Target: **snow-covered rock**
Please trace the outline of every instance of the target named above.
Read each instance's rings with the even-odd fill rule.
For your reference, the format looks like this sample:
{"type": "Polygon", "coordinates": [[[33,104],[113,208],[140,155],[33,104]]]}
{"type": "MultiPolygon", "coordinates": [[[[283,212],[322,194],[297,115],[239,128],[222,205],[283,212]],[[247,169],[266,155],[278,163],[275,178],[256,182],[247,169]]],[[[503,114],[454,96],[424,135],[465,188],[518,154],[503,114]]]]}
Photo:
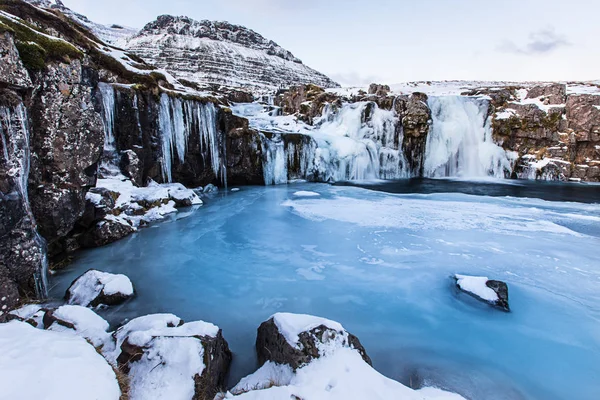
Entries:
{"type": "Polygon", "coordinates": [[[338,322],[308,315],[284,313],[277,313],[259,327],[256,343],[256,349],[260,364],[270,361],[280,364],[286,364],[296,369],[324,355],[332,349],[343,347],[354,349],[362,356],[366,363],[371,364],[370,359],[357,337],[347,332],[338,322]]]}
{"type": "Polygon", "coordinates": [[[95,307],[101,305],[116,305],[125,301],[134,295],[133,285],[127,276],[119,274],[112,274],[91,269],[75,280],[68,289],[66,293],[67,302],[72,305],[79,305],[85,307],[95,307]]]}
{"type": "Polygon", "coordinates": [[[297,58],[274,42],[247,28],[223,22],[206,21],[196,21],[186,17],[163,16],[148,24],[137,34],[127,41],[126,47],[129,51],[174,75],[176,78],[204,84],[215,84],[233,87],[274,90],[292,85],[310,83],[325,87],[338,87],[339,85],[324,75],[306,66],[297,58]]]}
{"type": "Polygon", "coordinates": [[[486,277],[470,276],[457,274],[454,276],[458,288],[467,293],[481,300],[506,311],[510,311],[508,300],[508,287],[506,283],[501,281],[490,280],[486,277]]]}
{"type": "Polygon", "coordinates": [[[382,375],[372,368],[361,352],[348,344],[348,334],[337,322],[305,315],[277,314],[259,328],[259,337],[266,323],[271,323],[273,328],[282,331],[275,333],[280,336],[276,341],[262,342],[257,341],[257,352],[260,346],[268,346],[266,350],[278,352],[282,339],[288,347],[300,348],[306,343],[305,339],[307,335],[323,334],[317,342],[321,355],[311,359],[294,369],[289,363],[279,363],[268,361],[252,375],[244,378],[229,392],[220,396],[222,398],[258,399],[262,400],[287,399],[333,400],[360,399],[437,400],[464,400],[462,396],[433,388],[424,388],[420,390],[411,389],[382,375]]]}
{"type": "Polygon", "coordinates": [[[110,335],[107,331],[109,327],[108,322],[91,310],[85,307],[70,305],[65,305],[53,310],[48,310],[44,315],[43,320],[45,329],[53,331],[63,332],[67,331],[72,332],[86,339],[96,347],[104,349],[103,351],[111,350],[112,339],[110,335]]]}
{"type": "Polygon", "coordinates": [[[37,328],[43,328],[43,319],[45,314],[47,310],[38,304],[30,304],[22,307],[18,309],[12,310],[9,314],[8,320],[13,320],[15,319],[22,322],[26,322],[33,326],[37,328]]]}
{"type": "Polygon", "coordinates": [[[121,393],[114,371],[104,358],[84,339],[67,332],[54,332],[37,329],[25,322],[14,321],[0,325],[0,384],[2,388],[0,397],[4,399],[39,400],[91,399],[100,400],[119,400],[121,393]]]}
{"type": "Polygon", "coordinates": [[[180,400],[213,398],[217,392],[224,387],[227,373],[232,356],[220,329],[215,325],[201,321],[185,323],[173,314],[155,314],[134,319],[116,331],[113,335],[117,346],[113,355],[107,358],[116,361],[121,369],[129,373],[130,385],[129,398],[133,400],[159,399],[180,400]]]}

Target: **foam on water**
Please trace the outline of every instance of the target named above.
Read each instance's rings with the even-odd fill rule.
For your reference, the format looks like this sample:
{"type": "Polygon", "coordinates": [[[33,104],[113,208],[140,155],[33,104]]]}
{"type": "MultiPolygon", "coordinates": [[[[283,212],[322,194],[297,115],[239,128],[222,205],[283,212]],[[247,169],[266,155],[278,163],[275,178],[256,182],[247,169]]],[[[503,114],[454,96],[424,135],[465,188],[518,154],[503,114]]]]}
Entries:
{"type": "Polygon", "coordinates": [[[311,314],[337,321],[359,337],[379,371],[406,384],[429,384],[456,391],[472,399],[501,400],[596,400],[600,389],[600,268],[597,250],[600,233],[600,205],[455,194],[414,194],[394,195],[357,188],[310,184],[248,189],[232,194],[224,192],[188,218],[142,230],[129,239],[98,249],[79,253],[72,267],[54,278],[52,293],[60,298],[73,279],[91,267],[128,275],[135,285],[138,296],[121,307],[103,311],[112,324],[145,313],[172,312],[187,320],[208,320],[220,326],[235,355],[230,384],[256,369],[254,347],[257,326],[276,312],[311,314]],[[452,277],[457,273],[507,281],[512,313],[501,313],[457,290],[452,277]],[[320,193],[320,197],[295,197],[300,190],[320,193]]]}

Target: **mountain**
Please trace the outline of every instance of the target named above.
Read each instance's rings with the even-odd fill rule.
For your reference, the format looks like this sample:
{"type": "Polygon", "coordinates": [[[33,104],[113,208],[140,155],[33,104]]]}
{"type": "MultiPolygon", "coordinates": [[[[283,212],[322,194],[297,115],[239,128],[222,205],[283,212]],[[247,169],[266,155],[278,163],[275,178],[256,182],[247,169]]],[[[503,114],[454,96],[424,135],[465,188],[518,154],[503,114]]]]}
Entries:
{"type": "Polygon", "coordinates": [[[274,42],[247,28],[226,22],[198,21],[185,17],[177,17],[165,15],[146,25],[142,30],[127,41],[125,48],[130,52],[167,71],[179,79],[205,84],[218,84],[226,86],[273,90],[299,84],[314,84],[324,87],[339,87],[338,84],[323,74],[306,66],[290,52],[274,42]]]}
{"type": "Polygon", "coordinates": [[[68,8],[59,0],[25,0],[29,3],[38,7],[47,9],[60,11],[62,13],[90,30],[100,39],[107,43],[115,45],[122,46],[125,38],[129,37],[137,33],[138,29],[116,25],[105,25],[96,23],[90,20],[84,15],[77,13],[68,8]]]}

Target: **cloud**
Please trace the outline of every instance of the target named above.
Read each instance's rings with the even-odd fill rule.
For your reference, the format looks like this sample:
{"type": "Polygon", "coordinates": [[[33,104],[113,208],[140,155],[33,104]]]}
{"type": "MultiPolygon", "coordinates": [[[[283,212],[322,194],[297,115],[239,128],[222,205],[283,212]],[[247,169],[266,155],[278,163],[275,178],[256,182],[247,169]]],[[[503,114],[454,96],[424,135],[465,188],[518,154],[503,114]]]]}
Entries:
{"type": "Polygon", "coordinates": [[[571,44],[564,35],[558,33],[551,27],[530,33],[528,40],[524,45],[517,45],[512,41],[508,40],[502,43],[498,48],[500,51],[505,52],[526,55],[536,55],[549,53],[561,47],[570,46],[571,44]]]}
{"type": "Polygon", "coordinates": [[[375,75],[362,75],[355,72],[347,72],[345,73],[331,73],[327,75],[332,79],[343,86],[358,87],[366,86],[372,83],[381,83],[381,78],[375,75]]]}

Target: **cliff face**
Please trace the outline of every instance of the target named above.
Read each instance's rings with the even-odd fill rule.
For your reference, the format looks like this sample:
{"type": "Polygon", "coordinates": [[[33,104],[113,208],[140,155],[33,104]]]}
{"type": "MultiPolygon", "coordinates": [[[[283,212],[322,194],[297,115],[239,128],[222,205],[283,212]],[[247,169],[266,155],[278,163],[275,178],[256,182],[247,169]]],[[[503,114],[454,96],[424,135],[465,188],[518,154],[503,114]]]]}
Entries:
{"type": "Polygon", "coordinates": [[[594,88],[577,85],[548,84],[530,87],[514,87],[492,92],[480,89],[477,93],[487,93],[492,99],[490,112],[492,116],[494,137],[504,148],[518,152],[519,157],[512,176],[524,179],[600,181],[600,95],[582,93],[594,88]]]}
{"type": "Polygon", "coordinates": [[[136,35],[127,41],[126,47],[129,51],[159,67],[165,69],[178,78],[202,84],[218,84],[234,87],[243,87],[253,89],[275,89],[296,84],[306,84],[310,83],[325,87],[335,87],[340,86],[324,75],[306,66],[295,56],[272,41],[266,39],[252,30],[225,22],[197,21],[184,17],[176,17],[165,15],[147,25],[136,35]]]}

